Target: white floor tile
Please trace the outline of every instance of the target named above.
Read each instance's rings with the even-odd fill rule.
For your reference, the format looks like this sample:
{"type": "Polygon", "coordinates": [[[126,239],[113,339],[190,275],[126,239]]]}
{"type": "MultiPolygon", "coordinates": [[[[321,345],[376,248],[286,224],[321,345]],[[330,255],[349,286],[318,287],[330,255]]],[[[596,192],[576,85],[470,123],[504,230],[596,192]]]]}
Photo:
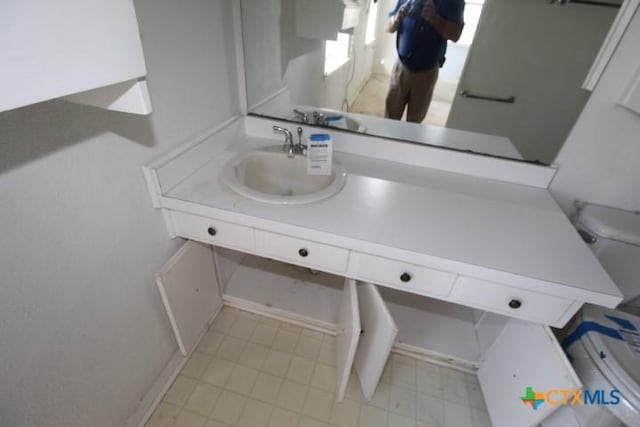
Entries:
{"type": "Polygon", "coordinates": [[[335,392],[337,386],[336,373],[336,369],[330,366],[317,363],[314,370],[311,380],[311,385],[315,387],[325,391],[331,393],[335,392]]]}
{"type": "Polygon", "coordinates": [[[299,326],[289,323],[285,322],[281,322],[279,330],[280,329],[298,335],[300,334],[303,328],[299,326]]]}
{"type": "Polygon", "coordinates": [[[416,392],[412,390],[391,385],[390,396],[389,411],[409,418],[416,419],[416,392]]]}
{"type": "Polygon", "coordinates": [[[262,366],[267,355],[269,351],[269,348],[265,346],[251,342],[246,344],[237,364],[239,364],[250,367],[256,369],[260,369],[262,366]]]}
{"type": "Polygon", "coordinates": [[[296,347],[297,341],[299,337],[299,332],[293,332],[285,330],[281,327],[277,333],[272,345],[272,349],[288,353],[292,353],[296,347]]]}
{"type": "Polygon", "coordinates": [[[367,403],[385,410],[389,409],[390,402],[390,398],[391,384],[379,383],[372,397],[371,401],[367,402],[367,403]]]}
{"type": "Polygon", "coordinates": [[[416,390],[417,379],[415,362],[413,365],[404,363],[403,362],[393,361],[391,365],[391,384],[408,388],[416,390]]]}
{"type": "Polygon", "coordinates": [[[445,412],[445,427],[472,427],[471,410],[468,406],[458,404],[453,402],[446,401],[444,402],[445,412]]]}
{"type": "MultiPolygon", "coordinates": [[[[355,401],[359,402],[363,401],[364,397],[362,393],[362,389],[359,380],[356,374],[354,369],[351,373],[347,386],[346,390],[345,397],[355,401]]],[[[380,407],[386,410],[388,407],[388,393],[386,399],[387,402],[383,405],[374,405],[380,407]]]]}
{"type": "Polygon", "coordinates": [[[274,408],[268,427],[298,427],[300,416],[299,414],[279,408],[274,408]]]}
{"type": "Polygon", "coordinates": [[[218,387],[203,383],[199,383],[195,388],[185,405],[185,408],[198,414],[208,417],[211,413],[214,407],[216,401],[223,389],[218,388],[218,387]]]}
{"type": "Polygon", "coordinates": [[[236,393],[243,395],[248,395],[252,389],[258,375],[258,371],[257,370],[240,365],[236,365],[226,384],[225,388],[236,393]]]}
{"type": "Polygon", "coordinates": [[[390,358],[392,363],[399,363],[404,364],[411,367],[415,367],[417,366],[417,362],[415,358],[411,357],[401,354],[396,353],[392,353],[390,358]]]}
{"type": "Polygon", "coordinates": [[[290,354],[272,349],[268,352],[262,367],[262,371],[278,377],[285,377],[286,373],[287,373],[292,356],[290,354]]]}
{"type": "Polygon", "coordinates": [[[417,374],[417,388],[418,392],[439,398],[443,398],[443,393],[442,376],[438,367],[433,367],[436,369],[428,368],[424,365],[418,367],[417,374]]]}
{"type": "Polygon", "coordinates": [[[299,427],[326,427],[330,426],[326,423],[305,416],[301,416],[299,427]]]}
{"type": "Polygon", "coordinates": [[[388,427],[388,415],[387,411],[381,409],[374,406],[371,406],[366,404],[362,404],[360,410],[358,422],[359,427],[388,427]]]}
{"type": "Polygon", "coordinates": [[[323,337],[327,334],[310,329],[303,328],[301,332],[301,335],[307,337],[315,339],[319,341],[323,341],[323,337]]]}
{"type": "Polygon", "coordinates": [[[181,372],[181,376],[182,375],[198,379],[200,379],[213,359],[212,357],[206,354],[196,351],[190,356],[188,361],[185,365],[181,372]]]}
{"type": "Polygon", "coordinates": [[[219,422],[219,421],[211,419],[209,419],[205,425],[205,427],[230,427],[227,425],[219,422]]]}
{"type": "Polygon", "coordinates": [[[251,397],[264,402],[272,404],[275,403],[281,386],[283,382],[283,379],[260,371],[250,395],[251,397]]]}
{"type": "Polygon", "coordinates": [[[216,331],[220,332],[224,334],[228,333],[237,317],[237,311],[229,310],[226,306],[222,311],[216,318],[210,328],[211,331],[216,331]]]}
{"type": "Polygon", "coordinates": [[[237,362],[241,355],[243,351],[246,344],[246,341],[233,337],[225,336],[216,354],[217,357],[228,360],[233,362],[237,362]]]}
{"type": "Polygon", "coordinates": [[[178,406],[183,406],[186,402],[197,383],[197,381],[191,378],[186,377],[179,375],[169,389],[164,397],[164,401],[170,403],[174,404],[178,406]]]}
{"type": "Polygon", "coordinates": [[[465,373],[461,371],[455,369],[443,367],[441,367],[441,371],[443,375],[453,377],[455,378],[464,380],[465,376],[465,373]]]}
{"type": "Polygon", "coordinates": [[[357,425],[360,408],[360,403],[345,398],[344,401],[340,403],[334,401],[331,416],[331,424],[340,427],[352,427],[357,425]]]}
{"type": "Polygon", "coordinates": [[[178,416],[175,423],[174,427],[203,427],[208,419],[200,415],[187,411],[183,410],[178,416]]]}
{"type": "Polygon", "coordinates": [[[269,347],[272,345],[278,330],[277,327],[272,326],[267,324],[259,323],[255,329],[249,341],[269,347]]]}
{"type": "Polygon", "coordinates": [[[411,418],[405,417],[395,413],[389,413],[389,427],[416,427],[416,420],[411,418]]]}
{"type": "Polygon", "coordinates": [[[235,366],[235,364],[227,360],[214,357],[207,369],[204,373],[202,377],[202,381],[221,387],[225,386],[235,366]]]}
{"type": "Polygon", "coordinates": [[[454,377],[447,375],[443,375],[443,398],[448,401],[454,402],[463,405],[469,405],[469,400],[467,395],[466,384],[463,378],[454,377]]]}
{"type": "Polygon", "coordinates": [[[482,410],[472,408],[471,412],[472,418],[472,423],[473,427],[492,427],[491,421],[488,413],[482,410]]]}
{"type": "Polygon", "coordinates": [[[248,399],[241,415],[238,421],[238,427],[267,427],[271,415],[274,408],[270,405],[253,399],[248,399]]]}
{"type": "Polygon", "coordinates": [[[276,402],[276,406],[295,412],[299,412],[302,410],[306,397],[308,391],[308,387],[304,385],[288,381],[284,381],[280,389],[276,402]]]}
{"type": "Polygon", "coordinates": [[[318,362],[327,365],[332,366],[336,366],[336,353],[335,340],[327,340],[326,335],[321,344],[320,350],[318,356],[318,362]]]}
{"type": "Polygon", "coordinates": [[[317,360],[321,345],[321,340],[312,337],[306,336],[302,333],[298,340],[294,353],[296,355],[313,361],[317,360]]]}
{"type": "Polygon", "coordinates": [[[197,351],[213,356],[215,355],[224,337],[222,333],[215,331],[208,331],[203,338],[197,348],[197,351]]]}
{"type": "Polygon", "coordinates": [[[444,425],[444,402],[442,399],[427,395],[419,394],[416,397],[416,416],[417,420],[426,423],[427,425],[440,426],[444,425]]]}
{"type": "Polygon", "coordinates": [[[327,422],[330,420],[333,403],[335,399],[333,394],[313,388],[310,388],[308,392],[306,400],[302,410],[302,414],[321,421],[327,422]]]}
{"type": "Polygon", "coordinates": [[[145,427],[172,427],[175,423],[178,416],[181,411],[180,407],[175,405],[164,402],[161,402],[157,407],[154,412],[152,416],[147,423],[145,427]]]}
{"type": "Polygon", "coordinates": [[[469,405],[474,408],[486,411],[486,404],[479,384],[475,384],[470,382],[466,382],[466,389],[468,397],[469,405]]]}
{"type": "Polygon", "coordinates": [[[230,391],[224,390],[219,397],[214,407],[211,418],[226,424],[235,426],[238,421],[244,407],[246,400],[246,398],[230,391]]]}
{"type": "Polygon", "coordinates": [[[308,384],[310,383],[314,368],[315,363],[307,359],[301,358],[303,357],[294,356],[291,360],[288,371],[287,370],[286,378],[292,381],[303,384],[308,384]]]}
{"type": "Polygon", "coordinates": [[[253,334],[254,330],[255,330],[257,325],[257,321],[244,317],[239,316],[233,324],[230,329],[228,335],[245,340],[249,340],[253,334]]]}

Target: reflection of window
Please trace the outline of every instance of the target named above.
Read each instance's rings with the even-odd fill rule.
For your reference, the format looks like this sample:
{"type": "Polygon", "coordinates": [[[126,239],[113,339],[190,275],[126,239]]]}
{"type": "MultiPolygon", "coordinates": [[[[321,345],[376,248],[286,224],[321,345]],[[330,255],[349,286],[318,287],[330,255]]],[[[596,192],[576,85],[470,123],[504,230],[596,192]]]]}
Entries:
{"type": "Polygon", "coordinates": [[[345,33],[338,33],[338,37],[336,41],[329,40],[325,42],[325,58],[324,75],[327,76],[347,62],[349,59],[349,53],[350,35],[345,33]]]}
{"type": "Polygon", "coordinates": [[[481,13],[485,0],[466,0],[465,3],[464,19],[465,25],[460,38],[456,44],[460,45],[470,46],[474,37],[477,28],[481,13]]]}
{"type": "Polygon", "coordinates": [[[375,40],[376,24],[378,9],[378,5],[377,1],[370,0],[370,4],[367,22],[365,37],[365,44],[368,45],[372,44],[375,40]]]}

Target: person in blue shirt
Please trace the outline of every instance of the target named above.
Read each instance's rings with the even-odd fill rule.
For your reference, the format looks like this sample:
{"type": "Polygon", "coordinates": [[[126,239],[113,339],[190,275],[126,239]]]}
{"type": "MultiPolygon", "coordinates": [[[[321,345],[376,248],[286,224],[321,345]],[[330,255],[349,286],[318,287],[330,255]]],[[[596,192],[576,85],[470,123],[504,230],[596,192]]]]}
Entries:
{"type": "Polygon", "coordinates": [[[406,121],[421,123],[426,116],[431,100],[439,69],[444,63],[448,39],[454,42],[459,40],[464,24],[464,0],[398,0],[394,9],[390,13],[386,31],[392,33],[397,32],[396,46],[399,59],[394,66],[390,79],[390,86],[385,105],[385,117],[400,120],[406,107],[407,111],[406,121]]]}

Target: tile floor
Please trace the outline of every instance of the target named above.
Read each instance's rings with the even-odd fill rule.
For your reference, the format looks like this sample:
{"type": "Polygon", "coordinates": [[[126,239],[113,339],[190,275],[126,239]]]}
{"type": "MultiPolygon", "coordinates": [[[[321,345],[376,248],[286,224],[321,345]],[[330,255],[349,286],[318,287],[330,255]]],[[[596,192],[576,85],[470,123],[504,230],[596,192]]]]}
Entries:
{"type": "MultiPolygon", "coordinates": [[[[358,95],[350,107],[350,112],[379,117],[384,117],[386,95],[388,91],[389,83],[389,76],[382,74],[372,74],[371,78],[367,81],[358,95]]],[[[448,118],[455,92],[456,87],[442,82],[437,82],[431,104],[427,115],[422,123],[425,124],[445,127],[448,118]]]]}
{"type": "Polygon", "coordinates": [[[148,422],[147,427],[328,427],[434,427],[439,426],[462,427],[491,427],[482,394],[475,376],[430,364],[393,353],[386,366],[382,379],[372,400],[364,402],[357,379],[352,372],[344,402],[337,403],[334,396],[336,381],[334,362],[335,337],[246,312],[226,307],[216,319],[148,422]]]}

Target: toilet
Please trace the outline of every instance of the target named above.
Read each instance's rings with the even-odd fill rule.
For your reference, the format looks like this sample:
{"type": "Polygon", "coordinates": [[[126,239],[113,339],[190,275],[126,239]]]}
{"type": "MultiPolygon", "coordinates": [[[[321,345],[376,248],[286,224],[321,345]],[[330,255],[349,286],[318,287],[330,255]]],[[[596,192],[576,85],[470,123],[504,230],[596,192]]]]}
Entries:
{"type": "Polygon", "coordinates": [[[574,223],[580,235],[589,245],[605,269],[620,289],[624,297],[623,302],[614,310],[586,304],[562,333],[562,346],[584,385],[584,389],[592,393],[596,390],[603,390],[601,405],[564,405],[543,423],[543,427],[599,427],[640,426],[640,214],[593,204],[585,204],[580,208],[574,223]],[[618,390],[614,397],[611,390],[618,390]],[[619,398],[618,404],[612,404],[619,398]]]}

